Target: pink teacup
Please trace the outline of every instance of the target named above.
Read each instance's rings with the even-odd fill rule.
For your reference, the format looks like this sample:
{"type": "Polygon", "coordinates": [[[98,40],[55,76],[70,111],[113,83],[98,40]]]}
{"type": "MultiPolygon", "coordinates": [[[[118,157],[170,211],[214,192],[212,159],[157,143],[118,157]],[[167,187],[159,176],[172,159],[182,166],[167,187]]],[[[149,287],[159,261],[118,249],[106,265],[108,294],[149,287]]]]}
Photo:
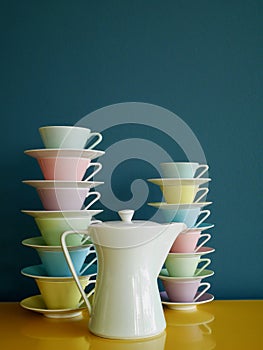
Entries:
{"type": "Polygon", "coordinates": [[[83,178],[87,169],[92,166],[98,168],[84,180],[87,181],[90,179],[101,170],[102,166],[100,163],[92,163],[89,158],[82,158],[76,157],[78,158],[68,157],[48,157],[46,158],[38,158],[37,160],[43,174],[45,180],[53,180],[76,181],[81,181],[83,178]]]}
{"type": "Polygon", "coordinates": [[[80,210],[84,204],[86,198],[92,195],[95,195],[95,198],[85,207],[86,211],[90,206],[100,199],[101,195],[100,193],[95,191],[89,192],[90,188],[81,188],[74,187],[70,188],[38,188],[37,191],[43,206],[47,210],[80,210]]]}
{"type": "Polygon", "coordinates": [[[196,231],[188,232],[184,232],[179,234],[175,240],[170,250],[171,253],[187,253],[196,252],[211,238],[211,234],[205,233],[201,234],[201,230],[194,230],[196,231]],[[204,239],[202,238],[206,237],[198,246],[197,244],[199,240],[200,239],[204,239]]]}
{"type": "Polygon", "coordinates": [[[163,278],[160,276],[161,279],[166,292],[171,302],[194,302],[198,300],[210,287],[210,283],[206,282],[201,282],[201,280],[197,279],[185,281],[186,280],[179,280],[171,278],[163,278]],[[200,287],[205,287],[200,293],[196,293],[200,287]]]}

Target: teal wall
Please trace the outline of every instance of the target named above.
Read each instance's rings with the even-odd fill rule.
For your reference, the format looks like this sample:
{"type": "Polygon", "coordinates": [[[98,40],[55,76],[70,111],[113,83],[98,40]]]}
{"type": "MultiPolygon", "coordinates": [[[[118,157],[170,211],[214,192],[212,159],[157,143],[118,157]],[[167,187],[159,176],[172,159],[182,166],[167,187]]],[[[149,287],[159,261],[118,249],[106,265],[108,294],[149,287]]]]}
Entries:
{"type": "MultiPolygon", "coordinates": [[[[209,245],[216,248],[216,252],[211,255],[212,265],[215,274],[211,279],[211,292],[219,299],[246,298],[263,298],[263,261],[262,257],[263,241],[262,218],[262,90],[262,28],[263,4],[262,0],[180,1],[120,1],[61,1],[10,0],[1,2],[0,20],[1,32],[1,191],[1,270],[0,301],[17,300],[38,293],[34,281],[20,275],[20,268],[38,263],[37,253],[21,245],[21,240],[38,234],[32,219],[20,213],[20,209],[36,209],[41,207],[34,191],[20,182],[24,179],[40,179],[41,174],[34,161],[22,153],[26,149],[43,147],[37,129],[43,125],[55,125],[74,124],[85,115],[99,108],[116,103],[131,101],[151,103],[165,108],[180,116],[194,132],[202,146],[208,162],[212,179],[209,197],[212,201],[210,222],[215,223],[215,228],[210,231],[213,237],[209,245]]],[[[104,134],[101,150],[120,137],[140,137],[146,133],[141,127],[127,128],[120,126],[104,134]]],[[[150,129],[146,135],[166,147],[170,147],[164,135],[150,129]]],[[[125,189],[127,174],[132,174],[127,167],[120,170],[118,183],[125,189]]],[[[146,163],[141,175],[156,175],[146,163]]],[[[140,211],[139,216],[145,218],[150,214],[146,204],[140,211]]],[[[116,218],[105,209],[102,219],[116,218]]]]}

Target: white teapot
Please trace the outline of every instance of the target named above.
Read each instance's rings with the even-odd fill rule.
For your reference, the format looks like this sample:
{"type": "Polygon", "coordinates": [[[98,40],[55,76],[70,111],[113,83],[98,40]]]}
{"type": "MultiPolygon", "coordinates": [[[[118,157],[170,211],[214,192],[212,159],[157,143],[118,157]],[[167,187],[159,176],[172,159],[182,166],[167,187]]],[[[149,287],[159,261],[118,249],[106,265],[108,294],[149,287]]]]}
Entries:
{"type": "Polygon", "coordinates": [[[135,339],[151,337],[159,334],[164,331],[166,325],[157,282],[157,278],[172,244],[180,232],[186,229],[185,223],[177,223],[161,224],[149,221],[131,221],[134,211],[130,210],[123,210],[118,213],[123,221],[113,221],[98,223],[91,225],[85,235],[89,236],[95,246],[98,260],[98,271],[92,307],[79,281],[66,246],[66,237],[71,232],[64,232],[61,237],[61,244],[70,269],[90,313],[89,330],[93,333],[102,337],[120,339],[135,339]]]}

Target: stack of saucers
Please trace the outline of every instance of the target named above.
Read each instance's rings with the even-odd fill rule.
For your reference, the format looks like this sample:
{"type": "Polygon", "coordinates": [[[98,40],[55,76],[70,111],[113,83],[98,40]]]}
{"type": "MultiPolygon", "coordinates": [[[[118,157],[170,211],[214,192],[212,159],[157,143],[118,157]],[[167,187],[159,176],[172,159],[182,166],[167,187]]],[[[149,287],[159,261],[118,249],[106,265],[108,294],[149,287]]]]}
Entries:
{"type": "Polygon", "coordinates": [[[210,283],[206,282],[201,281],[215,273],[205,268],[212,262],[209,258],[203,256],[213,252],[215,249],[204,245],[212,236],[208,233],[203,233],[203,231],[213,227],[215,225],[204,222],[210,214],[210,210],[202,208],[211,204],[213,202],[201,202],[201,199],[205,197],[209,191],[208,187],[201,187],[201,185],[208,183],[212,179],[201,177],[208,171],[209,165],[189,162],[160,163],[162,178],[147,180],[159,186],[166,202],[156,203],[148,203],[149,205],[160,209],[166,222],[182,222],[186,224],[187,230],[179,234],[172,246],[165,262],[165,268],[161,270],[159,277],[162,282],[164,289],[161,293],[162,303],[173,309],[187,309],[196,308],[197,305],[213,300],[214,296],[206,291],[210,288],[210,283]]]}
{"type": "MultiPolygon", "coordinates": [[[[60,240],[61,234],[66,231],[71,232],[66,241],[73,264],[80,277],[81,284],[85,287],[95,283],[97,270],[96,263],[97,258],[94,247],[84,234],[90,224],[99,221],[91,219],[103,210],[92,210],[91,206],[101,197],[99,192],[90,190],[104,182],[89,181],[102,167],[100,163],[91,161],[101,156],[106,152],[92,149],[103,139],[100,133],[92,133],[88,128],[69,126],[47,126],[39,129],[45,148],[24,151],[26,154],[36,159],[43,174],[44,180],[25,180],[24,183],[35,188],[43,206],[44,210],[21,210],[26,214],[33,217],[41,235],[23,240],[22,244],[36,250],[42,264],[27,267],[22,269],[22,274],[34,279],[39,289],[41,294],[29,297],[21,301],[21,306],[27,309],[42,313],[46,316],[56,318],[78,316],[82,310],[81,295],[72,276],[63,253],[60,240]],[[87,149],[84,148],[90,139],[94,136],[98,139],[87,149]],[[96,167],[92,174],[86,176],[92,166],[96,167]],[[86,204],[90,196],[94,196],[93,200],[86,204]]],[[[90,292],[91,296],[95,287],[90,292]]]]}

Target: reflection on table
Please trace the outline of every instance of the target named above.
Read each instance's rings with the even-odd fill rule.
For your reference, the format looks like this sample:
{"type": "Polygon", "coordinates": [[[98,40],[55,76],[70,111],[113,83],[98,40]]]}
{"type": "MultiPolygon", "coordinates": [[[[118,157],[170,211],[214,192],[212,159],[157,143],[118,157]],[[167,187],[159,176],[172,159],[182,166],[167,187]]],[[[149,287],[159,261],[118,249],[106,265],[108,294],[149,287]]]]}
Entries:
{"type": "Polygon", "coordinates": [[[211,349],[263,349],[262,315],[263,311],[263,300],[216,300],[191,310],[172,310],[165,307],[164,311],[167,324],[165,332],[156,337],[134,341],[104,339],[91,334],[88,329],[88,316],[85,310],[80,316],[62,319],[54,319],[48,318],[39,313],[23,309],[18,303],[0,303],[0,343],[1,349],[51,350],[61,348],[65,350],[134,350],[167,350],[176,349],[185,350],[189,349],[193,350],[198,349],[206,350],[211,349]]]}

